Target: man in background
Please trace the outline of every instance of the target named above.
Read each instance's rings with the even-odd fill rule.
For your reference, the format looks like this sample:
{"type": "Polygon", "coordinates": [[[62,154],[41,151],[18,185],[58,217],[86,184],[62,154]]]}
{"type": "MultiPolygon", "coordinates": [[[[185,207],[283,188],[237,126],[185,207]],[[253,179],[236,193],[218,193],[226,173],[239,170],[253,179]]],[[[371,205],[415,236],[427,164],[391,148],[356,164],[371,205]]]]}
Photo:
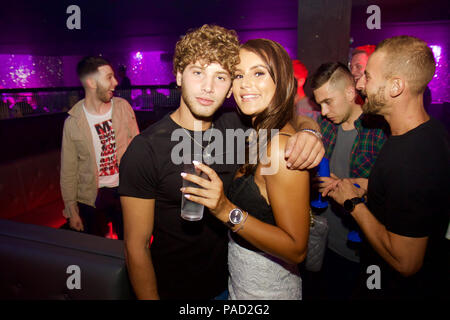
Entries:
{"type": "Polygon", "coordinates": [[[352,57],[350,63],[350,70],[356,84],[361,77],[363,76],[365,68],[366,68],[367,62],[370,56],[375,50],[375,45],[363,45],[365,46],[360,46],[356,48],[352,53],[352,57]]]}
{"type": "Polygon", "coordinates": [[[382,115],[389,124],[392,135],[385,143],[373,167],[368,180],[362,187],[368,189],[367,204],[360,202],[361,190],[353,186],[352,181],[343,179],[325,191],[347,210],[359,225],[367,240],[361,259],[365,272],[369,266],[376,267],[376,275],[369,281],[367,272],[361,279],[361,296],[387,299],[400,298],[416,299],[420,298],[441,299],[448,298],[449,273],[449,258],[445,235],[449,223],[450,165],[450,152],[448,134],[441,123],[427,114],[423,102],[423,94],[435,71],[435,60],[431,50],[423,40],[408,36],[399,36],[383,40],[369,59],[364,76],[357,82],[366,97],[363,112],[382,115]]]}
{"type": "Polygon", "coordinates": [[[119,183],[119,167],[120,161],[129,143],[139,132],[134,112],[128,102],[121,98],[113,98],[117,81],[110,63],[101,57],[85,57],[77,64],[77,73],[85,92],[85,98],[81,100],[72,107],[64,124],[61,157],[61,168],[60,179],[61,191],[65,207],[63,214],[68,219],[72,229],[104,237],[108,230],[107,224],[110,220],[119,239],[123,239],[123,226],[120,202],[117,190],[119,183]]]}
{"type": "Polygon", "coordinates": [[[297,81],[297,93],[295,99],[295,107],[294,111],[296,116],[300,115],[303,116],[307,116],[316,120],[317,116],[318,106],[310,99],[305,95],[304,88],[308,75],[308,71],[304,64],[299,60],[292,60],[294,72],[294,76],[297,81]]]}
{"type": "MultiPolygon", "coordinates": [[[[317,179],[320,193],[328,186],[336,182],[338,178],[368,178],[372,167],[386,138],[383,131],[373,117],[363,115],[361,105],[356,102],[358,97],[352,75],[345,65],[338,62],[322,64],[311,78],[311,85],[316,102],[321,106],[321,116],[319,120],[327,157],[329,159],[331,178],[322,177],[317,179]]],[[[348,240],[349,232],[359,230],[353,219],[346,214],[338,204],[331,200],[327,209],[321,214],[327,218],[329,226],[329,231],[327,247],[319,283],[312,283],[312,289],[321,288],[324,295],[320,298],[333,299],[347,299],[351,298],[357,282],[360,271],[360,257],[357,243],[353,243],[348,240]]]]}

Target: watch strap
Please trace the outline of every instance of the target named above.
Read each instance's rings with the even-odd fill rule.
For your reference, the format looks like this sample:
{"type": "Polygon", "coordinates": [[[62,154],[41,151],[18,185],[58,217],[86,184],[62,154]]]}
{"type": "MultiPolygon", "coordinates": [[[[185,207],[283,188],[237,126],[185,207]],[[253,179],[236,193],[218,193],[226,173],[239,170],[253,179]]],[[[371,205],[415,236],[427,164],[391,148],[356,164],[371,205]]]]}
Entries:
{"type": "Polygon", "coordinates": [[[357,204],[362,203],[366,202],[365,201],[364,197],[353,197],[355,198],[347,199],[344,203],[344,207],[347,211],[352,212],[357,204]],[[352,205],[351,208],[345,208],[345,202],[347,202],[350,201],[352,205]]]}
{"type": "Polygon", "coordinates": [[[354,197],[356,198],[352,198],[351,200],[354,205],[356,205],[360,203],[364,203],[365,201],[364,197],[354,197]]]}

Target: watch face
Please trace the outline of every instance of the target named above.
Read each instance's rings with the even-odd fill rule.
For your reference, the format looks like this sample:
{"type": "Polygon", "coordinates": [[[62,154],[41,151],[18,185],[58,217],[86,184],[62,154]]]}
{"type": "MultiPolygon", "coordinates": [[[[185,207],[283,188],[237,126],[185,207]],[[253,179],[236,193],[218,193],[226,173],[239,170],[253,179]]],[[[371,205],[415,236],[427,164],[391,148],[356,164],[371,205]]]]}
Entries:
{"type": "Polygon", "coordinates": [[[233,209],[230,213],[229,216],[230,221],[234,224],[239,224],[242,220],[243,215],[241,210],[237,209],[233,209]]]}
{"type": "Polygon", "coordinates": [[[343,206],[346,211],[352,211],[354,207],[354,205],[352,201],[350,200],[345,200],[343,206]]]}

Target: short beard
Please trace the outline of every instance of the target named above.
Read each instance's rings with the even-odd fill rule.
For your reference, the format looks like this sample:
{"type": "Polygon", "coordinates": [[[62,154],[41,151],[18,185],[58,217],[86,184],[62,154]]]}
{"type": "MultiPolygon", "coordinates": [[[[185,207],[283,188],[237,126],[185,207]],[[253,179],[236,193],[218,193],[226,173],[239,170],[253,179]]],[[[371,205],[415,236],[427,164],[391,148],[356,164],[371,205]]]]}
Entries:
{"type": "Polygon", "coordinates": [[[104,88],[98,83],[97,82],[96,94],[97,98],[104,103],[108,103],[112,100],[111,99],[108,94],[108,90],[104,88]]]}
{"type": "Polygon", "coordinates": [[[202,121],[210,121],[213,116],[218,109],[219,108],[220,108],[225,100],[225,98],[219,103],[218,107],[216,107],[210,115],[204,115],[197,113],[196,106],[195,108],[192,104],[196,102],[189,100],[189,99],[188,95],[183,92],[183,89],[182,91],[182,98],[184,102],[194,117],[195,118],[202,121]]]}
{"type": "Polygon", "coordinates": [[[367,98],[366,97],[367,100],[362,107],[364,113],[369,114],[380,114],[380,112],[386,105],[387,101],[384,97],[385,86],[381,87],[379,87],[377,92],[376,93],[368,96],[365,90],[362,92],[367,98]]]}

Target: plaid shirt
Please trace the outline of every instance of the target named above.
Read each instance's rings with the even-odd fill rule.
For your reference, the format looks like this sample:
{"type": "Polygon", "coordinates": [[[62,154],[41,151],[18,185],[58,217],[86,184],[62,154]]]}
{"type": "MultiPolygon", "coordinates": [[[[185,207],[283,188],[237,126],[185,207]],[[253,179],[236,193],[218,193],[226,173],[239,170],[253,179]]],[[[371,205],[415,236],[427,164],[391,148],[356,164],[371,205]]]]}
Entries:
{"type": "MultiPolygon", "coordinates": [[[[385,133],[387,127],[385,123],[374,119],[373,117],[362,114],[354,123],[355,127],[358,132],[352,147],[350,163],[350,177],[355,178],[368,178],[372,167],[387,137],[385,133]]],[[[326,151],[324,156],[330,159],[335,146],[338,126],[329,121],[328,119],[320,117],[318,120],[323,137],[323,141],[326,151]]]]}

